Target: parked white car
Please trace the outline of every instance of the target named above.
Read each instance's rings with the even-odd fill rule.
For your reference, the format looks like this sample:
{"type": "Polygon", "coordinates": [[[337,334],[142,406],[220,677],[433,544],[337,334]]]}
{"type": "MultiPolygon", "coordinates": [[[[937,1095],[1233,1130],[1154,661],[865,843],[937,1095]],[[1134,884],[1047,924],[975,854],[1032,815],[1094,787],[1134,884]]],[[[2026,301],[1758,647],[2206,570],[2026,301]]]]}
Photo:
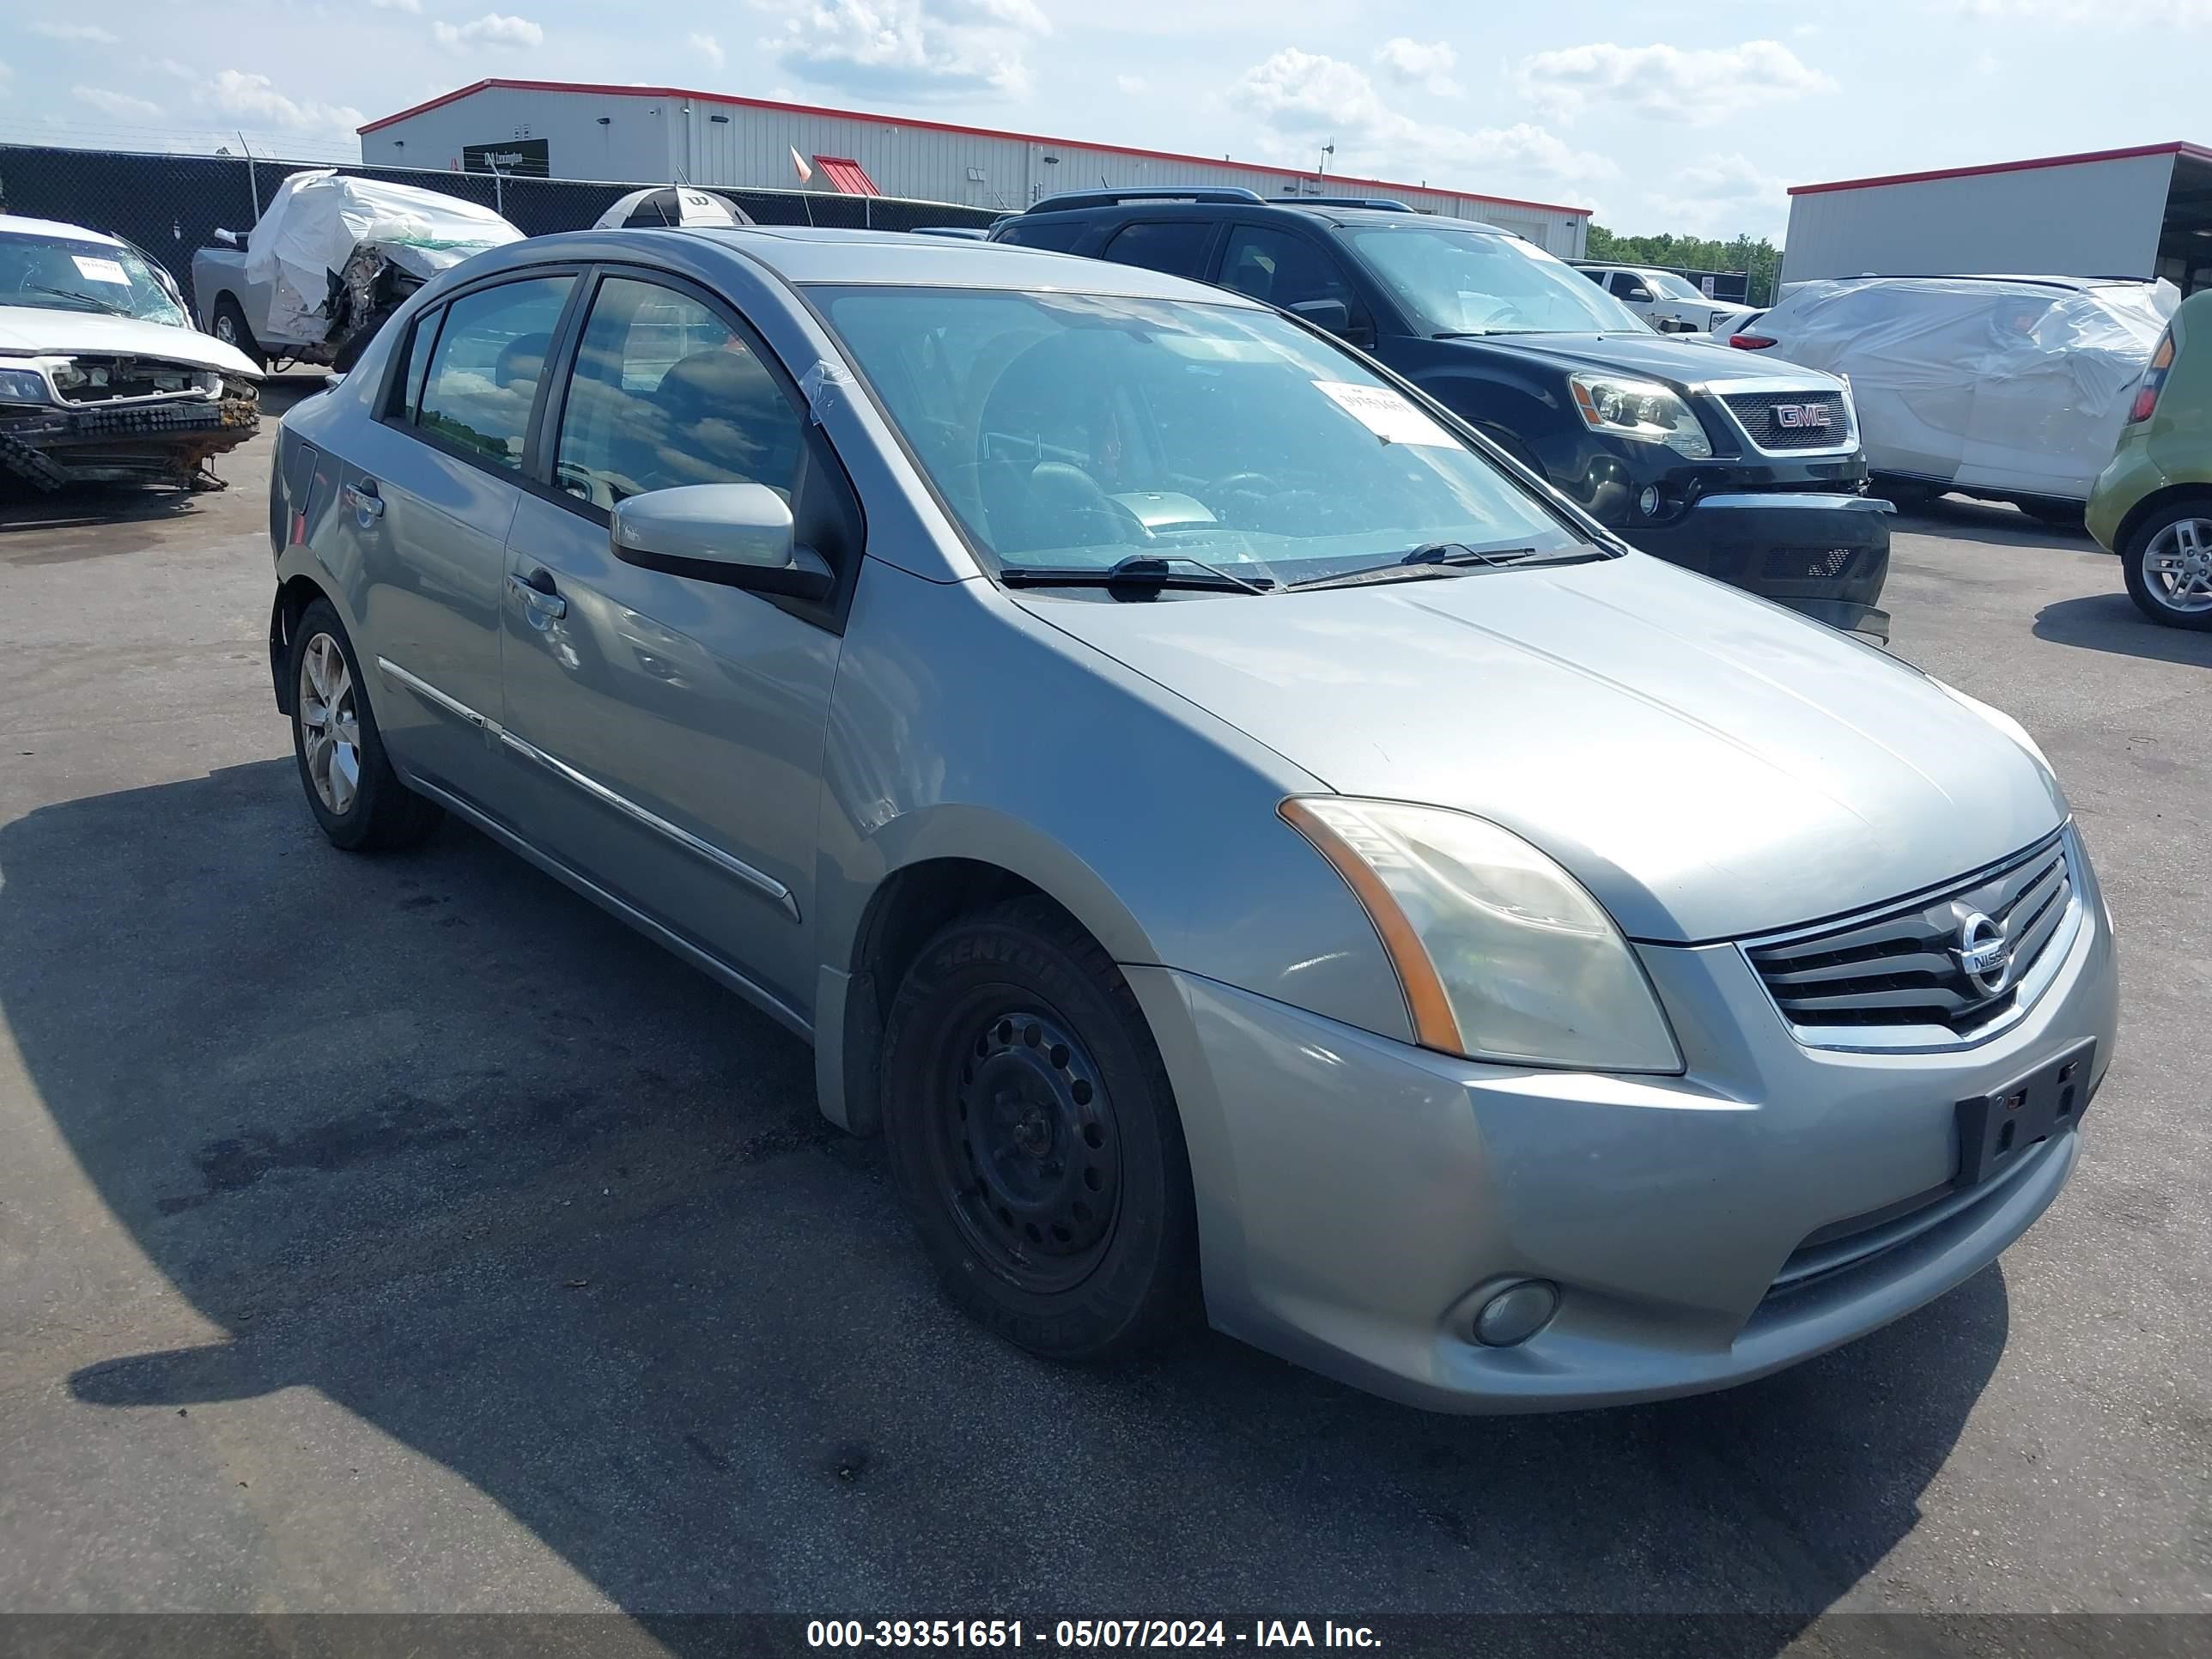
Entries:
{"type": "Polygon", "coordinates": [[[1653,268],[1583,264],[1579,269],[1661,332],[1711,332],[1716,319],[1739,308],[1731,302],[1716,300],[1701,293],[1698,288],[1679,274],[1653,268]]]}
{"type": "Polygon", "coordinates": [[[206,468],[209,459],[244,441],[257,428],[259,370],[239,351],[193,329],[173,277],[126,241],[78,225],[0,215],[0,473],[46,490],[71,483],[163,483],[187,489],[221,487],[206,468]]]}
{"type": "Polygon", "coordinates": [[[1938,277],[1860,277],[1796,283],[1775,307],[1732,337],[1735,345],[1850,377],[1875,489],[1905,505],[1947,490],[2014,503],[2045,522],[2077,525],[2093,483],[2112,453],[2132,394],[2179,299],[2171,283],[2050,276],[1975,276],[1938,277]]]}

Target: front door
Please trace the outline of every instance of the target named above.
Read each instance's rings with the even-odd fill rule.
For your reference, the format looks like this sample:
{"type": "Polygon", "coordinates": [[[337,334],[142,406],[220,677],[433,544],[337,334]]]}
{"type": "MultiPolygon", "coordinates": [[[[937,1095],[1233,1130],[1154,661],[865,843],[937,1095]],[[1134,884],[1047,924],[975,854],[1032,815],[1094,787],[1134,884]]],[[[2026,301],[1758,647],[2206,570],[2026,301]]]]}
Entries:
{"type": "Polygon", "coordinates": [[[617,896],[727,963],[793,1010],[805,1010],[815,970],[809,944],[822,750],[841,638],[823,620],[765,596],[620,562],[611,552],[610,509],[623,497],[670,487],[717,483],[761,483],[795,499],[811,471],[802,409],[787,377],[735,313],[700,291],[611,272],[599,278],[563,392],[547,409],[544,450],[556,494],[525,496],[507,538],[503,723],[530,760],[533,800],[525,821],[532,839],[617,896]]]}

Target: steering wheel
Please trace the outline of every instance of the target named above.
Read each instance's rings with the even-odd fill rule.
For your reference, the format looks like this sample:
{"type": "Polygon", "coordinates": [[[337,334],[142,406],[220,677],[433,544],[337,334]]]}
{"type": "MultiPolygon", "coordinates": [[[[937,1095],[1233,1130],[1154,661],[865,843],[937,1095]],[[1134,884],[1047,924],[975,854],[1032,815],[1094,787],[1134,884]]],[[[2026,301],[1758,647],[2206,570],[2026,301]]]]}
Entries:
{"type": "Polygon", "coordinates": [[[1079,466],[1060,462],[1042,462],[1032,468],[1028,477],[1031,495],[1040,502],[1067,513],[1080,520],[1103,521],[1114,532],[1101,540],[1145,544],[1156,539],[1149,530],[1125,507],[1111,499],[1095,478],[1079,466]]]}
{"type": "Polygon", "coordinates": [[[1235,521],[1224,508],[1229,499],[1242,497],[1248,505],[1283,495],[1283,487],[1270,475],[1255,471],[1241,471],[1224,475],[1206,485],[1202,499],[1224,524],[1235,521]]]}

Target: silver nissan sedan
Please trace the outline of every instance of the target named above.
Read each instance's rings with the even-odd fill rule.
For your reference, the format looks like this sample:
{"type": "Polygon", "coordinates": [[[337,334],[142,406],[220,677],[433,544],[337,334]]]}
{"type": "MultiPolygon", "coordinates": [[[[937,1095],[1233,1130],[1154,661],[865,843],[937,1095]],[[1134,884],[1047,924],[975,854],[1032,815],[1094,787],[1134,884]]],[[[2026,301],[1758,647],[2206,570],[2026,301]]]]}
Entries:
{"type": "Polygon", "coordinates": [[[653,230],[539,237],[473,258],[416,295],[338,386],[286,416],[272,489],[272,667],[311,811],[341,848],[399,848],[456,815],[658,940],[812,1042],[820,1109],[851,1132],[884,1134],[896,1188],[952,1299],[1022,1347],[1065,1360],[1121,1354],[1193,1319],[1401,1401],[1459,1412],[1581,1407],[1715,1389],[1773,1371],[1894,1320],[1985,1267],[2065,1182],[2117,1030],[2112,921],[2051,767],[2013,720],[1835,630],[1632,551],[1419,392],[1322,332],[1239,295],[1137,269],[1006,247],[833,230],[653,230]]]}

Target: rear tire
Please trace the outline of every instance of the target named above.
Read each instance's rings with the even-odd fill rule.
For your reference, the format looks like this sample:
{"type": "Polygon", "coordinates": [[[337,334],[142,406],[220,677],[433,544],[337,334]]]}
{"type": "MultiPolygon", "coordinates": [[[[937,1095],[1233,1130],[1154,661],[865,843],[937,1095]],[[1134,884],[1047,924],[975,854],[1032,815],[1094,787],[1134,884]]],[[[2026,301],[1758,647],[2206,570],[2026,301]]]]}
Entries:
{"type": "Polygon", "coordinates": [[[2146,616],[2164,625],[2195,631],[2212,631],[2212,495],[2197,495],[2166,504],[2135,527],[2120,550],[2125,581],[2130,597],[2146,616]]]}
{"type": "Polygon", "coordinates": [[[240,350],[251,360],[258,369],[267,369],[267,358],[247,324],[241,308],[234,297],[227,293],[217,297],[210,321],[210,332],[217,339],[240,350]]]}
{"type": "Polygon", "coordinates": [[[952,1302],[999,1334],[1037,1355],[1061,1361],[1103,1360],[1136,1351],[1194,1321],[1199,1312],[1195,1211],[1183,1138],[1169,1080],[1136,1000],[1109,956],[1049,901],[1027,897],[951,922],[922,949],[902,983],[887,1018],[883,1069],[883,1119],[892,1178],[952,1302]]]}
{"type": "Polygon", "coordinates": [[[444,814],[435,804],[406,788],[392,768],[377,728],[357,658],[334,608],[324,599],[308,605],[292,630],[289,656],[295,759],[307,802],[320,827],[334,845],[349,851],[393,850],[417,844],[435,828],[444,814]]]}

